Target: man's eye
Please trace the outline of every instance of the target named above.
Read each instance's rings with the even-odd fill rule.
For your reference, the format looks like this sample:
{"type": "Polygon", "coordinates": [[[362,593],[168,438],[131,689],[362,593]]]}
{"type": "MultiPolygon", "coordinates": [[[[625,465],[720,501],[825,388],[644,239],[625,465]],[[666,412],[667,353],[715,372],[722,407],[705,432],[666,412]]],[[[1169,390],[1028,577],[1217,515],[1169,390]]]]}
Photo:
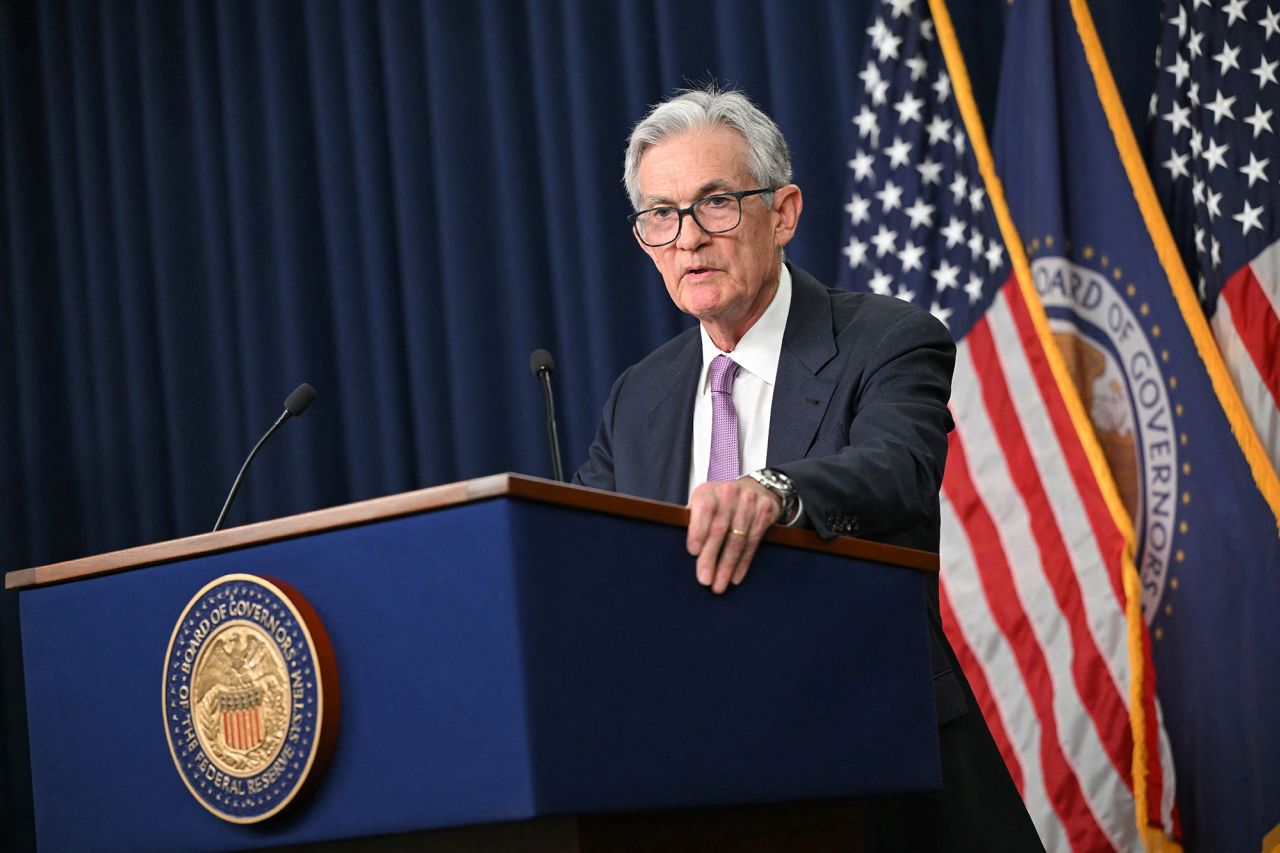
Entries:
{"type": "Polygon", "coordinates": [[[676,207],[661,207],[652,209],[649,215],[655,220],[669,219],[676,215],[676,207]]]}
{"type": "Polygon", "coordinates": [[[725,195],[708,196],[699,203],[705,207],[713,209],[726,206],[732,203],[732,197],[725,195]]]}

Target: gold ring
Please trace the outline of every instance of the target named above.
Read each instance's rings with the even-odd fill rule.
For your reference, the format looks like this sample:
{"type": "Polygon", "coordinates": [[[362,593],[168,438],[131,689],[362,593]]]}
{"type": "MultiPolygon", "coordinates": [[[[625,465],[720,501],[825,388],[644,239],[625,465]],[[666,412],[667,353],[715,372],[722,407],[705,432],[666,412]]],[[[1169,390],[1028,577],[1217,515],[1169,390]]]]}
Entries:
{"type": "Polygon", "coordinates": [[[748,531],[734,528],[735,529],[731,529],[731,533],[734,535],[745,537],[748,535],[748,531]]]}

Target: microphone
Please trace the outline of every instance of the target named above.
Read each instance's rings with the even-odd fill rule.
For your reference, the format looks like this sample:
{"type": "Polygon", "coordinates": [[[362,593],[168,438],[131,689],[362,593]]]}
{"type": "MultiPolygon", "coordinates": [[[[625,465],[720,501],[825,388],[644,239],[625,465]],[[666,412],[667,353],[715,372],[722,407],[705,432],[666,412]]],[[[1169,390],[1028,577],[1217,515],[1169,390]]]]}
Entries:
{"type": "Polygon", "coordinates": [[[232,503],[239,491],[245,473],[259,450],[271,435],[290,417],[301,416],[306,409],[315,399],[316,393],[312,386],[304,382],[291,393],[284,403],[284,411],[270,428],[260,439],[249,454],[242,466],[213,528],[214,533],[220,529],[232,503]]]}
{"type": "Polygon", "coordinates": [[[554,476],[557,481],[564,482],[558,433],[555,418],[555,410],[551,384],[551,377],[555,366],[553,357],[547,350],[539,348],[532,353],[530,359],[530,367],[535,378],[541,382],[544,388],[548,439],[554,476]]]}

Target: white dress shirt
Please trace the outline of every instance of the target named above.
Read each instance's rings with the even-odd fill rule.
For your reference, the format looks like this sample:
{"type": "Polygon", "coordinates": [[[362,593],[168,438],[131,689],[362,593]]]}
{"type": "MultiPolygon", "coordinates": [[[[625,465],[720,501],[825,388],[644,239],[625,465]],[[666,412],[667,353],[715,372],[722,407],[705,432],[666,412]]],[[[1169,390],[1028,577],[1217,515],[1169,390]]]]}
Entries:
{"type": "Polygon", "coordinates": [[[702,344],[703,361],[692,421],[692,445],[689,492],[706,481],[709,463],[712,426],[712,399],[709,377],[709,365],[717,355],[728,354],[740,367],[731,392],[738,419],[739,457],[743,474],[766,467],[769,429],[772,399],[780,353],[792,295],[791,275],[784,263],[781,270],[777,291],[769,306],[741,339],[732,353],[723,353],[712,341],[705,328],[699,327],[702,344]]]}

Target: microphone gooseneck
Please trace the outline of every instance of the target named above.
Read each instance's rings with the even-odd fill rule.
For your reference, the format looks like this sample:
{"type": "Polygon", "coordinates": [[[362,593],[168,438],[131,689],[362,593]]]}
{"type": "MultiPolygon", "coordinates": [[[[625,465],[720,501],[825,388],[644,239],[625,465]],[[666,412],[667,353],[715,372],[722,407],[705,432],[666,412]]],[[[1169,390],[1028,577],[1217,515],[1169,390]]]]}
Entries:
{"type": "Polygon", "coordinates": [[[233,501],[239,492],[246,472],[256,455],[267,440],[288,418],[301,415],[316,397],[316,392],[310,385],[304,382],[291,393],[284,403],[284,411],[255,445],[242,465],[212,530],[216,532],[221,528],[233,501]]]}
{"type": "Polygon", "coordinates": [[[551,382],[551,376],[554,371],[554,359],[547,350],[539,348],[532,353],[530,359],[530,367],[533,374],[543,386],[546,412],[546,426],[554,476],[557,481],[564,482],[564,477],[555,414],[555,410],[551,382]]]}

